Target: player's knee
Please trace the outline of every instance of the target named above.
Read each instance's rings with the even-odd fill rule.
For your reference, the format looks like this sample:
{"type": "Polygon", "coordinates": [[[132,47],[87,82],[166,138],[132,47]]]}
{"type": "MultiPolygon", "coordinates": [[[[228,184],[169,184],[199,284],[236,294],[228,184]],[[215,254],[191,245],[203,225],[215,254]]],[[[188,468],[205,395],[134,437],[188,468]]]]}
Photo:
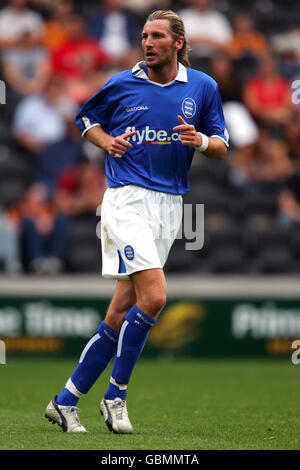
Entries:
{"type": "Polygon", "coordinates": [[[110,310],[107,314],[105,318],[105,323],[116,332],[119,332],[125,317],[128,311],[118,312],[110,310]]]}
{"type": "Polygon", "coordinates": [[[156,296],[154,296],[153,302],[157,309],[160,311],[162,310],[166,303],[166,294],[163,292],[156,296]]]}
{"type": "Polygon", "coordinates": [[[126,315],[131,308],[136,302],[136,300],[135,296],[132,296],[115,305],[111,305],[106,315],[105,322],[106,320],[107,325],[111,327],[114,330],[118,332],[120,329],[126,315]]]}
{"type": "Polygon", "coordinates": [[[154,292],[147,295],[143,296],[138,304],[139,304],[142,311],[147,315],[154,318],[157,317],[165,305],[166,303],[166,294],[163,292],[154,292]]]}

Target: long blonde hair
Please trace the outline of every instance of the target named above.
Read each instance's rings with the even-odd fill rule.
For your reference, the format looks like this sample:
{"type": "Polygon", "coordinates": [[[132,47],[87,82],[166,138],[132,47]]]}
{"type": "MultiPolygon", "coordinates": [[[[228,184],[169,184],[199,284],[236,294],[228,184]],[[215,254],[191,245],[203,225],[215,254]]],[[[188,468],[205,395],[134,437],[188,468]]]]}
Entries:
{"type": "Polygon", "coordinates": [[[182,36],[184,37],[184,43],[182,48],[178,52],[178,61],[186,67],[191,67],[191,65],[188,56],[188,52],[190,49],[185,37],[185,30],[184,25],[182,20],[174,11],[170,10],[157,10],[150,14],[145,22],[157,20],[168,20],[170,25],[170,29],[172,33],[175,40],[182,36]]]}

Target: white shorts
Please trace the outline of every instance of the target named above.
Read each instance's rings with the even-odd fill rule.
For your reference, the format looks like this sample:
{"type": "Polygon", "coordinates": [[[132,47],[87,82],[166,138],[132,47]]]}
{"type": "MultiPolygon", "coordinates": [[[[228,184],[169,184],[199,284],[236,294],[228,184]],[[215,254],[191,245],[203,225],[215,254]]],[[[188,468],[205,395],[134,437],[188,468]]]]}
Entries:
{"type": "Polygon", "coordinates": [[[108,188],[104,195],[101,210],[102,271],[103,277],[113,279],[129,279],[129,275],[139,271],[156,268],[162,268],[166,261],[171,247],[176,237],[180,227],[182,218],[182,196],[155,191],[133,185],[128,185],[118,188],[108,188]]]}

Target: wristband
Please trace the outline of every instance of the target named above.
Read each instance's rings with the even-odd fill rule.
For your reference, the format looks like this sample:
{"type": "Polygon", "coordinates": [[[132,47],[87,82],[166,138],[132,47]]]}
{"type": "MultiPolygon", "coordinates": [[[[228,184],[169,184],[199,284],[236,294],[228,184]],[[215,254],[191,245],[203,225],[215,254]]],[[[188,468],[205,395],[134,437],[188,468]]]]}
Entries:
{"type": "Polygon", "coordinates": [[[201,146],[197,147],[196,146],[196,150],[201,151],[199,152],[204,152],[208,147],[209,141],[208,136],[200,132],[199,132],[202,138],[202,142],[201,146]]]}

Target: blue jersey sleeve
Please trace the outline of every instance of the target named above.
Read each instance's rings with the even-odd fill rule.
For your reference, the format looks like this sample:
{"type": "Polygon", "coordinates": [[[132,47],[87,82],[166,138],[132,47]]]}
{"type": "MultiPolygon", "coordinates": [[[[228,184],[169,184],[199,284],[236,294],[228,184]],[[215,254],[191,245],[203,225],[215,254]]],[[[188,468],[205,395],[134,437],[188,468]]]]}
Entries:
{"type": "Polygon", "coordinates": [[[101,125],[104,129],[108,127],[110,122],[112,99],[112,94],[111,92],[112,88],[111,79],[100,89],[98,93],[88,100],[83,106],[76,117],[76,123],[80,129],[83,135],[92,127],[97,125],[101,125]]]}
{"type": "Polygon", "coordinates": [[[199,131],[205,134],[209,137],[220,137],[228,147],[229,143],[229,136],[226,128],[221,99],[217,83],[215,82],[210,82],[205,91],[204,102],[199,121],[199,131]]]}

